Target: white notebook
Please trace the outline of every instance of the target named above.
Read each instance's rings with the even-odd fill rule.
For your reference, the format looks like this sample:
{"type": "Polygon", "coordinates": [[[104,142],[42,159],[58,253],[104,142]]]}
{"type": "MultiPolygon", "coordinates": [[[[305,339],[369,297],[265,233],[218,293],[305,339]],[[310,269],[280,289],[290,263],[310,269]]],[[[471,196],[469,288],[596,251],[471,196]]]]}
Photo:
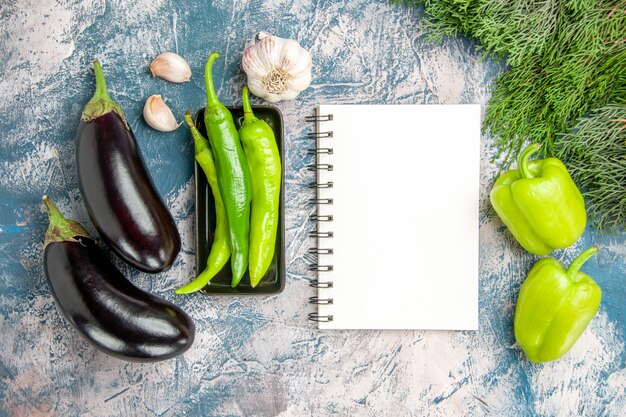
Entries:
{"type": "Polygon", "coordinates": [[[318,322],[320,329],[414,329],[477,330],[478,324],[480,133],[480,105],[320,105],[315,116],[307,119],[316,122],[313,134],[317,139],[317,159],[311,168],[317,171],[316,231],[312,233],[318,245],[310,250],[318,260],[313,266],[319,276],[311,284],[319,293],[310,299],[317,309],[308,317],[318,322]]]}

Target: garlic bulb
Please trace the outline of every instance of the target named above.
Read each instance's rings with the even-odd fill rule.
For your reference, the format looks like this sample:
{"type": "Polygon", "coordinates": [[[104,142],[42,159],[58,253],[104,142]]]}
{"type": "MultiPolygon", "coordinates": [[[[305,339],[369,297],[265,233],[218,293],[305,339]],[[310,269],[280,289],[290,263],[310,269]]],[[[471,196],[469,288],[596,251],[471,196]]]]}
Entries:
{"type": "Polygon", "coordinates": [[[280,38],[264,32],[260,32],[248,44],[243,51],[242,66],[247,75],[247,83],[250,90],[253,94],[270,102],[276,102],[293,99],[311,84],[311,71],[312,63],[310,53],[294,40],[280,38]]]}
{"type": "Polygon", "coordinates": [[[179,125],[170,109],[160,95],[152,95],[147,100],[144,106],[143,113],[144,118],[148,125],[157,130],[164,132],[169,132],[177,129],[179,125]]]}
{"type": "Polygon", "coordinates": [[[171,52],[166,52],[158,55],[150,64],[150,70],[153,76],[161,78],[171,82],[178,83],[189,81],[191,76],[191,71],[187,62],[181,57],[175,53],[171,52]]]}

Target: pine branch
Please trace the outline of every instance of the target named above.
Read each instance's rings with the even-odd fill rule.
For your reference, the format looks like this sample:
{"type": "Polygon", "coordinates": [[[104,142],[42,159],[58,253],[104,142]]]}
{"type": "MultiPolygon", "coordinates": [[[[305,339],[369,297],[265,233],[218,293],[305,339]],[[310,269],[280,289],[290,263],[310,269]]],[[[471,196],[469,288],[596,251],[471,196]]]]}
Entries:
{"type": "Polygon", "coordinates": [[[575,128],[560,138],[556,151],[556,156],[565,160],[569,161],[569,170],[574,180],[582,189],[587,201],[587,210],[592,221],[597,228],[602,231],[616,231],[625,230],[626,220],[626,106],[616,106],[612,105],[601,108],[587,116],[580,119],[575,128]]]}
{"type": "MultiPolygon", "coordinates": [[[[572,146],[579,147],[590,137],[602,137],[601,129],[612,127],[611,134],[620,126],[617,122],[599,122],[606,112],[621,112],[622,116],[614,115],[616,120],[626,118],[623,114],[626,108],[626,1],[620,0],[420,0],[395,2],[422,6],[427,17],[423,25],[431,40],[439,41],[446,37],[461,35],[476,39],[484,56],[506,61],[508,69],[499,75],[494,83],[483,126],[496,140],[496,159],[503,157],[503,169],[507,169],[526,142],[543,142],[543,156],[560,155],[577,181],[583,185],[596,226],[602,230],[624,228],[626,221],[624,213],[626,179],[623,175],[624,159],[601,156],[600,147],[593,139],[588,146],[596,157],[572,151],[572,146]],[[608,170],[613,175],[609,178],[602,173],[608,170]]],[[[614,152],[622,156],[625,149],[619,147],[614,152]]]]}

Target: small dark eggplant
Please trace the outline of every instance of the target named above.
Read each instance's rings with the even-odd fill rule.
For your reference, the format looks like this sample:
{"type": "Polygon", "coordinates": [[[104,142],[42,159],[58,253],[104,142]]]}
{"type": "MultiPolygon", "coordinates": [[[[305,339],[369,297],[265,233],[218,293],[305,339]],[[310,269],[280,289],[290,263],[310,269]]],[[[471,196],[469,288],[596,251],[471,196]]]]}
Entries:
{"type": "Polygon", "coordinates": [[[61,312],[77,331],[97,348],[110,355],[127,361],[154,362],[171,358],[180,355],[192,345],[195,334],[195,326],[189,316],[173,304],[148,293],[134,286],[110,261],[103,250],[99,248],[80,224],[64,217],[48,197],[44,195],[43,200],[48,213],[50,224],[45,236],[44,251],[44,270],[50,284],[53,296],[61,312]]]}
{"type": "Polygon", "coordinates": [[[106,82],[99,61],[94,61],[96,92],[83,111],[77,134],[76,151],[76,161],[80,190],[90,217],[100,235],[118,256],[137,269],[150,273],[162,272],[170,268],[181,248],[180,237],[174,221],[154,185],[147,170],[134,136],[119,106],[108,96],[106,82]]]}

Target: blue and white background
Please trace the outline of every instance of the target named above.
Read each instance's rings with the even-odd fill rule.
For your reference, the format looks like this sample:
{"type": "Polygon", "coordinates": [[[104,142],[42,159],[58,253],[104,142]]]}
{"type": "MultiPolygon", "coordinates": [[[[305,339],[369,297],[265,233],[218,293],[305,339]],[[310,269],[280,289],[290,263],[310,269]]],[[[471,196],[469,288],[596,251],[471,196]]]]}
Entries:
{"type": "MultiPolygon", "coordinates": [[[[481,168],[480,328],[478,332],[399,331],[319,331],[308,320],[311,272],[306,269],[311,215],[307,148],[311,146],[303,119],[319,103],[474,103],[487,104],[491,84],[504,65],[480,57],[475,43],[455,37],[437,45],[426,41],[419,11],[380,0],[252,0],[181,1],[177,0],[2,0],[0,10],[0,416],[520,416],[621,416],[626,408],[625,302],[626,246],[624,235],[602,236],[590,228],[573,247],[553,253],[566,264],[593,243],[601,250],[583,269],[597,280],[604,292],[600,311],[571,352],[559,361],[533,366],[515,344],[511,322],[519,285],[537,258],[524,252],[489,210],[488,193],[499,166],[491,162],[493,140],[484,135],[481,168]],[[155,364],[125,363],[92,349],[64,320],[53,302],[42,268],[42,243],[47,221],[40,199],[44,193],[52,197],[67,216],[77,219],[95,235],[79,193],[74,162],[74,138],[82,108],[93,92],[94,80],[90,62],[97,57],[103,64],[111,95],[124,109],[154,180],[176,220],[184,247],[171,271],[153,276],[137,272],[115,258],[116,265],[138,286],[173,301],[191,315],[198,325],[195,345],[182,357],[155,364]],[[218,93],[224,104],[238,104],[245,77],[239,64],[245,43],[260,30],[297,40],[313,53],[313,84],[294,101],[278,104],[285,118],[287,288],[282,294],[269,297],[234,297],[174,296],[173,289],[194,277],[194,211],[193,146],[186,128],[167,134],[151,130],[140,115],[147,96],[161,94],[180,120],[184,111],[204,106],[203,63],[211,50],[222,53],[214,68],[218,93]],[[176,51],[190,63],[193,74],[190,82],[180,86],[151,77],[147,68],[153,57],[164,51],[176,51]]],[[[446,170],[445,155],[415,155],[415,159],[438,158],[446,170]]],[[[394,137],[381,138],[380,146],[393,146],[394,137]]],[[[407,271],[421,268],[408,260],[407,271]]],[[[367,227],[376,234],[375,218],[367,227]]]]}

